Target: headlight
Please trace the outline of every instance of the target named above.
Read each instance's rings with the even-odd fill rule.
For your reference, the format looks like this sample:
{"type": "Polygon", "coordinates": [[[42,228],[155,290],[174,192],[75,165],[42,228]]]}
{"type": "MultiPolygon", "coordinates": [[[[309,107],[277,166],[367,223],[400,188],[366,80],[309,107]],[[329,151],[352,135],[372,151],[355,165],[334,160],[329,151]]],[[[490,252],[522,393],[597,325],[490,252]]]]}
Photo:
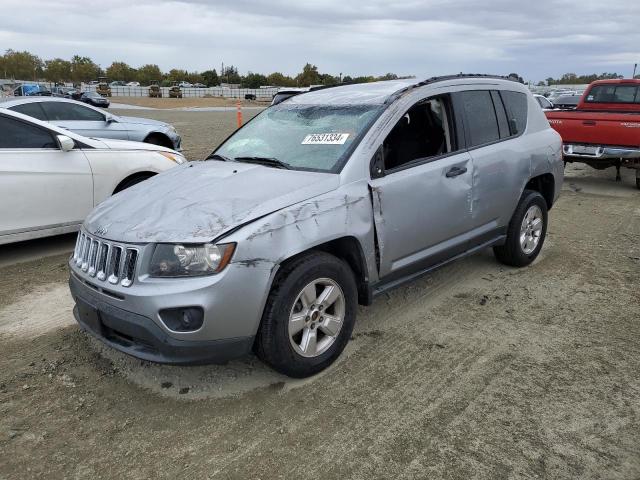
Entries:
{"type": "Polygon", "coordinates": [[[214,245],[210,244],[189,245],[179,244],[157,244],[151,260],[150,273],[151,277],[178,277],[210,275],[221,272],[230,261],[235,249],[236,243],[214,245]]]}
{"type": "Polygon", "coordinates": [[[168,125],[169,130],[172,132],[177,134],[177,131],[173,125],[168,125]]]}
{"type": "Polygon", "coordinates": [[[182,164],[186,162],[187,161],[183,155],[176,153],[161,151],[156,152],[160,154],[170,160],[178,164],[182,164]]]}

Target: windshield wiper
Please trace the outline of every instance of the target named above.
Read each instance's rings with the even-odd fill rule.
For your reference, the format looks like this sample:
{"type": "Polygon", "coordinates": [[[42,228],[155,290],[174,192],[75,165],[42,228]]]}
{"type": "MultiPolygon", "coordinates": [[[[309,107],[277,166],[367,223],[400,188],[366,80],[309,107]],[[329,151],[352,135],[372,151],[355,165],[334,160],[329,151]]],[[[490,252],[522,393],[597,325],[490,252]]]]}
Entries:
{"type": "Polygon", "coordinates": [[[284,169],[292,169],[292,166],[286,163],[275,158],[262,157],[250,156],[235,157],[234,160],[239,162],[248,163],[260,164],[261,165],[284,169]]]}
{"type": "Polygon", "coordinates": [[[217,160],[227,162],[231,162],[232,160],[225,156],[218,154],[211,154],[204,160],[217,160]]]}

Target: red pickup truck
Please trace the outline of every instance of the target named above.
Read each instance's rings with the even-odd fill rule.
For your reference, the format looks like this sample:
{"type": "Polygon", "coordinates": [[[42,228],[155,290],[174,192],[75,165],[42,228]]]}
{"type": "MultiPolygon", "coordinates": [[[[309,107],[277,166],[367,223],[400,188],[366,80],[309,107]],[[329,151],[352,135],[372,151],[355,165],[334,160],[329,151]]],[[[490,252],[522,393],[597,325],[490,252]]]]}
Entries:
{"type": "Polygon", "coordinates": [[[636,169],[636,185],[640,190],[640,79],[632,80],[621,79],[596,81],[589,85],[575,110],[553,110],[545,112],[550,124],[563,138],[563,152],[565,162],[582,162],[596,169],[602,169],[615,166],[617,170],[616,180],[620,181],[620,166],[636,169]]]}

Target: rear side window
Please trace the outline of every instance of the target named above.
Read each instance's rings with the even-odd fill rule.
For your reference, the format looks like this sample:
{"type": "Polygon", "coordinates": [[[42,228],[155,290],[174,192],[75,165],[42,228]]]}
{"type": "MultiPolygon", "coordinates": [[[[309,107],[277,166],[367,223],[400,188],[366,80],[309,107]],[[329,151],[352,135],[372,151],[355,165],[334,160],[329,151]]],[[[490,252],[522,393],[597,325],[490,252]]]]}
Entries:
{"type": "Polygon", "coordinates": [[[42,106],[47,116],[50,121],[104,121],[105,119],[104,115],[90,108],[72,103],[51,101],[53,102],[43,102],[42,106]]]}
{"type": "Polygon", "coordinates": [[[40,102],[33,102],[31,103],[27,103],[10,107],[10,111],[11,110],[24,114],[43,121],[47,121],[48,120],[41,106],[40,102]]]}
{"type": "Polygon", "coordinates": [[[47,131],[38,127],[22,121],[8,117],[0,116],[0,131],[3,135],[0,135],[0,148],[23,149],[58,149],[57,143],[51,134],[47,131]]]}
{"type": "Polygon", "coordinates": [[[500,135],[497,117],[490,91],[486,90],[480,90],[476,91],[467,91],[456,94],[461,104],[465,117],[465,124],[469,137],[470,147],[473,147],[489,143],[494,142],[500,139],[500,135]]]}
{"type": "Polygon", "coordinates": [[[620,85],[597,85],[591,88],[585,100],[586,103],[640,103],[640,94],[638,91],[638,85],[622,84],[620,85]]]}
{"type": "Polygon", "coordinates": [[[518,135],[524,132],[527,124],[527,117],[528,113],[527,108],[527,95],[523,93],[506,90],[502,90],[500,94],[504,103],[512,135],[518,135]]]}

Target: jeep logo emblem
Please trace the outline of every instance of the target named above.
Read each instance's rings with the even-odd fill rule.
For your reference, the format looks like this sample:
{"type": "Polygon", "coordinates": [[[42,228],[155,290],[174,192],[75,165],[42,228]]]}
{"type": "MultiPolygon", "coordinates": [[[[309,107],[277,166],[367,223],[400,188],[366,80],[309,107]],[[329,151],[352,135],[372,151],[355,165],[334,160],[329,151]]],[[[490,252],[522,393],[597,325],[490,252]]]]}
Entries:
{"type": "Polygon", "coordinates": [[[107,232],[107,227],[101,226],[97,228],[94,233],[97,235],[105,235],[107,232]]]}

